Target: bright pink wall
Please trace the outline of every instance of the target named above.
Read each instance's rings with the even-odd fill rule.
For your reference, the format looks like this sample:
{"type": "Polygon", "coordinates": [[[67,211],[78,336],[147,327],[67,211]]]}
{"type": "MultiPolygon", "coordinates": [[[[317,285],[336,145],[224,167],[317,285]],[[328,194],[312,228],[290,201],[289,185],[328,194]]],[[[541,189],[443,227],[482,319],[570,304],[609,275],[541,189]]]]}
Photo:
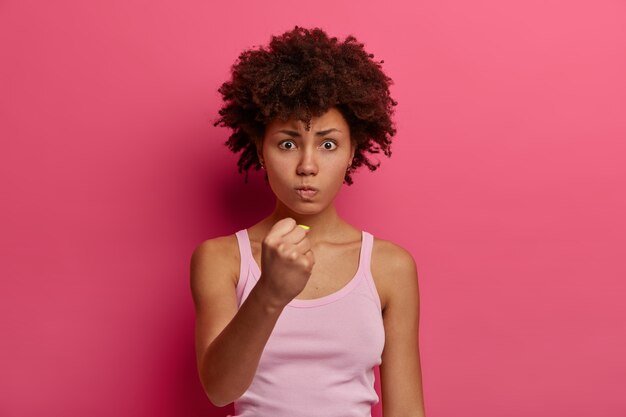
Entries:
{"type": "Polygon", "coordinates": [[[193,248],[205,239],[251,225],[269,212],[273,200],[258,173],[247,186],[236,172],[236,158],[222,145],[229,132],[212,126],[219,104],[217,90],[240,51],[293,27],[319,25],[335,36],[356,35],[379,60],[395,82],[398,133],[391,160],[379,154],[382,164],[376,173],[363,170],[339,198],[340,212],[355,225],[410,249],[418,263],[422,295],[421,350],[428,417],[626,416],[626,334],[624,327],[626,213],[626,5],[619,1],[527,1],[348,2],[323,0],[311,2],[42,1],[11,0],[0,3],[0,257],[0,414],[4,417],[57,416],[226,416],[231,407],[213,408],[199,386],[193,346],[193,308],[189,290],[188,263],[193,248]]]}

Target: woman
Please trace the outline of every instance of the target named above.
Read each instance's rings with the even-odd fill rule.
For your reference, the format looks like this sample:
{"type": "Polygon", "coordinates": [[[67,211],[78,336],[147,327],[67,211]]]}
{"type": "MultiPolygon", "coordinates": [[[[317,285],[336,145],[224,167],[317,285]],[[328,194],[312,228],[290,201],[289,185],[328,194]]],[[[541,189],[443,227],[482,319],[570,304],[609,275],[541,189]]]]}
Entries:
{"type": "Polygon", "coordinates": [[[380,400],[374,389],[374,366],[380,365],[382,404],[385,417],[425,416],[418,342],[419,296],[416,266],[412,254],[397,245],[355,228],[339,216],[333,203],[343,183],[352,184],[350,172],[364,164],[373,172],[378,166],[369,162],[363,152],[392,154],[389,149],[395,130],[391,118],[396,103],[389,95],[390,78],[382,72],[381,65],[350,35],[342,43],[319,28],[309,30],[297,26],[292,30],[272,39],[268,47],[244,51],[232,69],[232,79],[219,87],[225,101],[217,123],[234,129],[226,144],[234,152],[240,152],[239,173],[253,166],[265,170],[265,178],[276,197],[275,211],[259,222],[230,236],[220,236],[201,243],[191,257],[191,286],[196,312],[196,341],[197,365],[202,385],[211,402],[222,407],[234,401],[235,416],[274,417],[328,417],[371,416],[371,407],[380,400]]]}

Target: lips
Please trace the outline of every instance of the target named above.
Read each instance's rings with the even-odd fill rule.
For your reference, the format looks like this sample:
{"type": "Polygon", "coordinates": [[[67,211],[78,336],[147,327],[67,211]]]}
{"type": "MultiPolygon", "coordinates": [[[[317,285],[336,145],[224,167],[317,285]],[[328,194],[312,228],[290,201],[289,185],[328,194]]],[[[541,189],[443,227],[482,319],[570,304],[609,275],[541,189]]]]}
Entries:
{"type": "Polygon", "coordinates": [[[295,190],[298,195],[302,198],[305,199],[309,199],[316,195],[318,191],[318,189],[314,187],[310,186],[300,186],[302,187],[297,187],[295,190]]]}
{"type": "Polygon", "coordinates": [[[301,187],[296,187],[296,190],[311,191],[317,191],[319,190],[315,187],[311,186],[299,186],[301,187]]]}

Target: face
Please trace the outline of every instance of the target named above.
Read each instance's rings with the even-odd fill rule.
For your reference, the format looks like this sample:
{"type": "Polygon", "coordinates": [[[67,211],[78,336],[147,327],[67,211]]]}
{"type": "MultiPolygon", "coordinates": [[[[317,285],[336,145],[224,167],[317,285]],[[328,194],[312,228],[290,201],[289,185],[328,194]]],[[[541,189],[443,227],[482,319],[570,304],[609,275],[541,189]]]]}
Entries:
{"type": "Polygon", "coordinates": [[[341,188],[347,170],[351,163],[356,148],[351,141],[349,127],[339,110],[332,108],[319,117],[311,119],[310,128],[307,132],[305,122],[293,119],[286,121],[276,119],[266,126],[259,159],[264,162],[270,186],[280,202],[297,213],[311,213],[319,211],[331,203],[341,188]],[[316,192],[301,192],[296,189],[303,186],[315,187],[316,192]]]}

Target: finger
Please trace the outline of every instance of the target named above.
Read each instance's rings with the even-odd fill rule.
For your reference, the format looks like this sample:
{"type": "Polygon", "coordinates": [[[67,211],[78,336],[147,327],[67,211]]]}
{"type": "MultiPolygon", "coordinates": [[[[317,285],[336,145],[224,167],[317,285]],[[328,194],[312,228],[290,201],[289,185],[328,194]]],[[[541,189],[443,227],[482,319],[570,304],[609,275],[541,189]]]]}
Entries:
{"type": "Polygon", "coordinates": [[[273,235],[275,234],[280,237],[282,237],[286,235],[294,229],[297,225],[295,219],[288,217],[280,220],[273,225],[269,233],[273,235]]]}
{"type": "Polygon", "coordinates": [[[298,242],[296,242],[296,246],[299,253],[304,254],[312,249],[310,239],[303,238],[298,242]]]}
{"type": "Polygon", "coordinates": [[[315,260],[314,255],[312,250],[309,250],[304,254],[307,259],[309,260],[310,264],[310,265],[314,266],[315,264],[315,260]]]}
{"type": "Polygon", "coordinates": [[[306,237],[309,232],[309,230],[303,228],[295,225],[292,230],[287,233],[283,236],[283,241],[290,244],[297,244],[302,241],[306,237]]]}

